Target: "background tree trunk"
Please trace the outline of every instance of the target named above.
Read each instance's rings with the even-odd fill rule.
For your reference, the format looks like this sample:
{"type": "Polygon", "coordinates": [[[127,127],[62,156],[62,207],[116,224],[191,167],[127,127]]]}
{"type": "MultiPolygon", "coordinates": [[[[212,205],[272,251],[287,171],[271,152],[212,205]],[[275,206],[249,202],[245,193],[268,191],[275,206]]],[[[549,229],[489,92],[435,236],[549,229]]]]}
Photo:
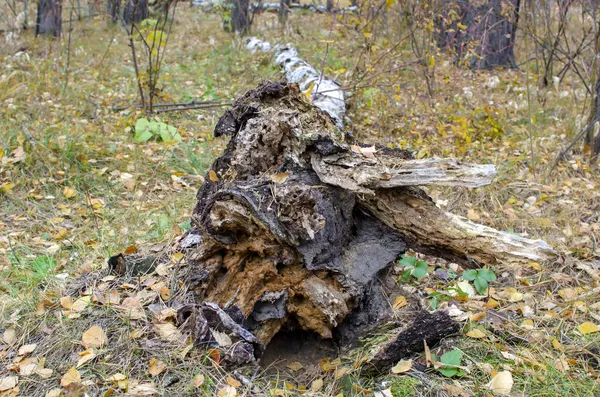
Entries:
{"type": "Polygon", "coordinates": [[[108,0],[107,5],[107,13],[110,15],[112,24],[113,23],[118,23],[120,19],[120,6],[121,0],[108,0]]]}
{"type": "Polygon", "coordinates": [[[148,0],[128,0],[123,11],[123,18],[126,24],[139,23],[144,20],[148,18],[148,0]]]}
{"type": "Polygon", "coordinates": [[[287,22],[288,15],[291,2],[290,0],[280,0],[280,4],[278,12],[279,19],[280,25],[281,23],[282,28],[284,28],[287,22]]]}
{"type": "Polygon", "coordinates": [[[36,22],[36,35],[52,35],[60,38],[62,30],[62,23],[61,19],[62,15],[62,0],[39,0],[38,4],[36,22]]]}
{"type": "Polygon", "coordinates": [[[587,128],[585,135],[585,147],[592,149],[592,158],[595,159],[600,155],[600,132],[598,127],[600,124],[600,27],[597,28],[595,41],[596,49],[596,58],[592,62],[594,73],[595,82],[593,92],[593,102],[590,110],[590,114],[586,128],[587,128]]]}
{"type": "Polygon", "coordinates": [[[520,8],[520,0],[488,0],[484,1],[472,0],[445,0],[443,8],[435,19],[437,43],[440,48],[446,48],[455,51],[458,63],[466,56],[473,54],[469,58],[469,66],[474,69],[492,69],[498,67],[517,68],[514,52],[515,37],[520,8]]]}
{"type": "Polygon", "coordinates": [[[243,35],[247,33],[249,28],[249,0],[228,0],[228,4],[231,12],[230,21],[225,21],[224,26],[225,31],[231,31],[243,35]]]}

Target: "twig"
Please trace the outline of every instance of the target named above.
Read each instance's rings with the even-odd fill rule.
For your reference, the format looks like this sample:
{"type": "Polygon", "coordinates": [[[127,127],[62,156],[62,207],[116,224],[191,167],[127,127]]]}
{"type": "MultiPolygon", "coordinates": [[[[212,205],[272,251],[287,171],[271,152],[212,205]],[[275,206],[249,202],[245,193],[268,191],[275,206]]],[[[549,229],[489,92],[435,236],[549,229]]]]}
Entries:
{"type": "MultiPolygon", "coordinates": [[[[230,101],[192,101],[190,102],[170,103],[166,103],[156,104],[152,106],[155,108],[175,108],[180,107],[184,109],[189,107],[193,108],[193,106],[200,106],[197,108],[202,108],[203,106],[210,107],[230,106],[233,103],[230,101]]],[[[132,105],[116,106],[111,109],[116,112],[124,110],[130,108],[139,108],[142,106],[133,104],[132,105]]]]}
{"type": "Polygon", "coordinates": [[[66,69],[65,84],[63,89],[63,93],[66,92],[67,86],[68,88],[69,77],[70,55],[71,41],[72,23],[72,19],[73,9],[71,9],[70,15],[69,28],[68,37],[67,58],[66,69]]]}

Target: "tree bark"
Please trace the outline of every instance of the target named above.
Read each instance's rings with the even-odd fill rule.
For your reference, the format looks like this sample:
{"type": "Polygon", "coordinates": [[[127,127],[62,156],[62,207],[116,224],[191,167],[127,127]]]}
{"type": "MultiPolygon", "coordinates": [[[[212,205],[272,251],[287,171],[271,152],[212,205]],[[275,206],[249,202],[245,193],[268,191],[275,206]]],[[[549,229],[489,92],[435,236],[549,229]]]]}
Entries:
{"type": "Polygon", "coordinates": [[[458,62],[467,57],[470,67],[474,69],[491,69],[499,67],[510,68],[517,68],[514,53],[514,47],[516,36],[516,31],[520,9],[520,0],[445,0],[443,8],[435,20],[437,41],[438,47],[454,51],[458,62]]]}
{"type": "Polygon", "coordinates": [[[39,0],[38,4],[36,20],[36,35],[52,35],[55,37],[60,37],[62,32],[62,0],[39,0]]]}

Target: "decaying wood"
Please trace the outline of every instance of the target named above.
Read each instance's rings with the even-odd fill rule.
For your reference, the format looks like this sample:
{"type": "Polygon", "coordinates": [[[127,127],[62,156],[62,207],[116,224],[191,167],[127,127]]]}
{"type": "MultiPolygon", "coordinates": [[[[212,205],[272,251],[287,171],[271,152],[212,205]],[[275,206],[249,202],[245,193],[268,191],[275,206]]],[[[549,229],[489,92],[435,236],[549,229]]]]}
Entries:
{"type": "Polygon", "coordinates": [[[400,232],[420,250],[465,263],[471,262],[471,266],[500,264],[509,267],[525,264],[530,261],[545,262],[555,257],[556,253],[551,246],[541,240],[532,240],[475,223],[463,217],[439,209],[432,200],[420,190],[404,188],[392,190],[377,190],[374,196],[362,196],[361,202],[389,226],[400,232]]]}
{"type": "MultiPolygon", "coordinates": [[[[446,159],[414,160],[408,151],[364,147],[339,128],[340,117],[311,105],[297,84],[265,83],[237,100],[218,122],[214,135],[231,135],[226,151],[213,164],[197,196],[197,203],[192,216],[193,229],[178,242],[192,268],[186,284],[195,292],[200,305],[181,315],[181,321],[199,343],[220,343],[214,333],[205,334],[205,323],[211,329],[207,310],[228,324],[221,332],[227,333],[235,346],[240,341],[248,361],[260,357],[262,349],[282,329],[301,329],[330,339],[343,330],[349,335],[379,320],[369,315],[372,299],[384,300],[376,287],[380,276],[406,248],[421,249],[468,263],[512,265],[527,260],[539,261],[550,258],[555,253],[545,243],[528,240],[473,223],[438,209],[425,193],[414,184],[442,184],[460,186],[479,186],[490,182],[495,172],[493,166],[469,165],[446,159]],[[251,334],[256,340],[243,337],[240,328],[251,334]]],[[[453,332],[456,327],[449,325],[441,329],[433,327],[415,334],[414,339],[436,340],[453,332]]],[[[414,343],[402,347],[398,342],[383,353],[377,366],[383,366],[414,343]]],[[[390,304],[378,305],[382,312],[390,304]]]]}
{"type": "Polygon", "coordinates": [[[375,194],[372,189],[408,186],[438,185],[464,187],[477,187],[490,184],[497,171],[493,165],[482,165],[461,163],[453,159],[403,159],[392,151],[383,149],[381,153],[376,153],[376,149],[372,150],[355,147],[358,152],[367,152],[368,156],[355,156],[351,153],[339,153],[326,156],[314,156],[311,163],[316,173],[323,182],[354,191],[375,194]]]}
{"type": "Polygon", "coordinates": [[[246,48],[252,52],[260,51],[265,52],[274,51],[274,62],[283,68],[287,83],[297,83],[301,91],[309,96],[313,105],[327,113],[333,118],[338,127],[343,127],[343,120],[346,110],[344,93],[338,83],[325,77],[306,61],[299,57],[297,50],[289,44],[284,46],[279,45],[273,46],[269,43],[253,37],[247,39],[246,48]]]}

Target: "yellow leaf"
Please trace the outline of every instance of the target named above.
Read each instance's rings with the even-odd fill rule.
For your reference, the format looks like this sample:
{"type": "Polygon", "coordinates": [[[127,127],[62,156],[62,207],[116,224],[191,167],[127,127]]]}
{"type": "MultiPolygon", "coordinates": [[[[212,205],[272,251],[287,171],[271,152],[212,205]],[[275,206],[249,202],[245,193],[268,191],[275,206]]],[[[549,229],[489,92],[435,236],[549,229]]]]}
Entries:
{"type": "Polygon", "coordinates": [[[322,388],[324,384],[324,382],[322,378],[318,378],[311,383],[311,391],[316,392],[320,391],[322,388]]]}
{"type": "Polygon", "coordinates": [[[76,368],[79,368],[87,363],[91,361],[97,356],[96,352],[93,348],[89,348],[79,354],[79,359],[76,365],[76,368]]]}
{"type": "Polygon", "coordinates": [[[92,347],[97,347],[97,348],[101,347],[108,342],[106,335],[101,327],[97,326],[93,326],[83,333],[82,338],[83,345],[87,348],[92,347]]]}
{"type": "Polygon", "coordinates": [[[314,88],[315,84],[314,81],[312,81],[309,86],[305,93],[304,93],[306,97],[310,100],[311,98],[312,92],[314,88]]]}
{"type": "Polygon", "coordinates": [[[180,252],[176,252],[178,253],[173,254],[171,258],[172,258],[172,261],[176,263],[181,261],[183,259],[184,255],[184,254],[180,252]]]}
{"type": "Polygon", "coordinates": [[[198,388],[203,385],[205,378],[203,374],[199,374],[194,377],[193,383],[196,388],[198,388]]]}
{"type": "Polygon", "coordinates": [[[215,182],[219,182],[220,179],[219,178],[215,171],[211,169],[209,172],[209,177],[210,181],[215,182]]]}
{"type": "Polygon", "coordinates": [[[589,322],[585,322],[583,323],[577,327],[578,331],[585,335],[593,333],[600,331],[600,330],[596,324],[589,322]]]}
{"type": "Polygon", "coordinates": [[[19,380],[17,376],[10,376],[6,377],[0,378],[0,392],[1,392],[12,389],[17,386],[19,380]]]}
{"type": "Polygon", "coordinates": [[[220,397],[236,397],[237,395],[237,390],[233,387],[229,385],[226,385],[220,389],[217,395],[220,397]]]}
{"type": "Polygon", "coordinates": [[[64,309],[71,310],[73,306],[73,301],[71,297],[71,296],[60,297],[60,304],[64,309]]]}
{"type": "Polygon", "coordinates": [[[58,397],[62,396],[62,389],[60,388],[54,388],[50,390],[45,394],[45,397],[58,397]]]}
{"type": "Polygon", "coordinates": [[[18,353],[19,356],[23,356],[33,352],[36,349],[37,345],[37,344],[27,344],[29,345],[24,345],[19,348],[18,353]]]}
{"type": "Polygon", "coordinates": [[[386,6],[388,9],[393,5],[395,0],[386,0],[386,6]]]}
{"type": "Polygon", "coordinates": [[[552,345],[554,349],[561,351],[564,349],[563,345],[557,340],[559,339],[553,338],[552,339],[552,345]]]}
{"type": "Polygon", "coordinates": [[[429,59],[429,65],[432,69],[435,65],[435,59],[433,55],[431,55],[429,59]]]}
{"type": "Polygon", "coordinates": [[[498,373],[493,377],[491,381],[486,387],[495,395],[510,395],[513,384],[513,380],[511,371],[503,371],[498,373]]]}
{"type": "Polygon", "coordinates": [[[340,367],[336,369],[334,373],[334,378],[335,380],[339,380],[350,372],[349,368],[345,367],[340,367]]]}
{"type": "Polygon", "coordinates": [[[178,328],[172,323],[168,322],[167,323],[155,324],[155,328],[157,332],[161,338],[168,341],[175,342],[181,339],[182,335],[178,328]]]}
{"type": "Polygon", "coordinates": [[[286,171],[287,172],[278,173],[271,176],[271,180],[276,183],[284,183],[288,178],[290,174],[286,171]]]}
{"type": "Polygon", "coordinates": [[[408,371],[412,368],[413,362],[412,360],[400,360],[395,366],[391,368],[391,372],[395,374],[397,374],[404,373],[408,371]]]}
{"type": "Polygon", "coordinates": [[[408,303],[406,297],[399,295],[400,296],[396,297],[393,303],[393,309],[399,309],[407,305],[408,303]]]}
{"type": "Polygon", "coordinates": [[[477,339],[484,338],[486,337],[486,334],[480,330],[478,329],[473,329],[468,332],[465,334],[469,337],[477,339]]]}
{"type": "Polygon", "coordinates": [[[480,220],[480,215],[476,213],[473,209],[469,209],[467,213],[467,216],[470,220],[475,221],[480,220]]]}
{"type": "Polygon", "coordinates": [[[301,363],[297,362],[293,362],[289,364],[286,367],[292,371],[298,371],[304,368],[304,367],[301,363]]]}
{"type": "Polygon", "coordinates": [[[121,373],[115,373],[115,374],[105,379],[106,382],[117,382],[122,381],[126,379],[126,376],[121,373]]]}
{"type": "Polygon", "coordinates": [[[77,193],[76,192],[73,188],[69,187],[64,187],[63,192],[64,197],[68,199],[71,198],[75,197],[77,193]]]}
{"type": "Polygon", "coordinates": [[[10,326],[5,330],[3,334],[2,339],[5,343],[11,346],[15,344],[17,341],[16,330],[14,326],[10,326]]]}
{"type": "Polygon", "coordinates": [[[241,387],[241,383],[236,379],[230,376],[228,376],[226,380],[226,383],[231,386],[235,388],[237,388],[241,387]]]}
{"type": "Polygon", "coordinates": [[[156,358],[151,358],[149,364],[149,372],[152,376],[156,376],[163,372],[166,368],[166,365],[161,361],[156,358]]]}
{"type": "Polygon", "coordinates": [[[8,193],[14,188],[15,184],[13,183],[7,182],[9,183],[0,184],[0,191],[3,193],[8,193]]]}
{"type": "Polygon", "coordinates": [[[71,367],[62,377],[60,382],[61,386],[66,387],[74,383],[78,383],[82,380],[80,374],[75,367],[71,367]]]}

